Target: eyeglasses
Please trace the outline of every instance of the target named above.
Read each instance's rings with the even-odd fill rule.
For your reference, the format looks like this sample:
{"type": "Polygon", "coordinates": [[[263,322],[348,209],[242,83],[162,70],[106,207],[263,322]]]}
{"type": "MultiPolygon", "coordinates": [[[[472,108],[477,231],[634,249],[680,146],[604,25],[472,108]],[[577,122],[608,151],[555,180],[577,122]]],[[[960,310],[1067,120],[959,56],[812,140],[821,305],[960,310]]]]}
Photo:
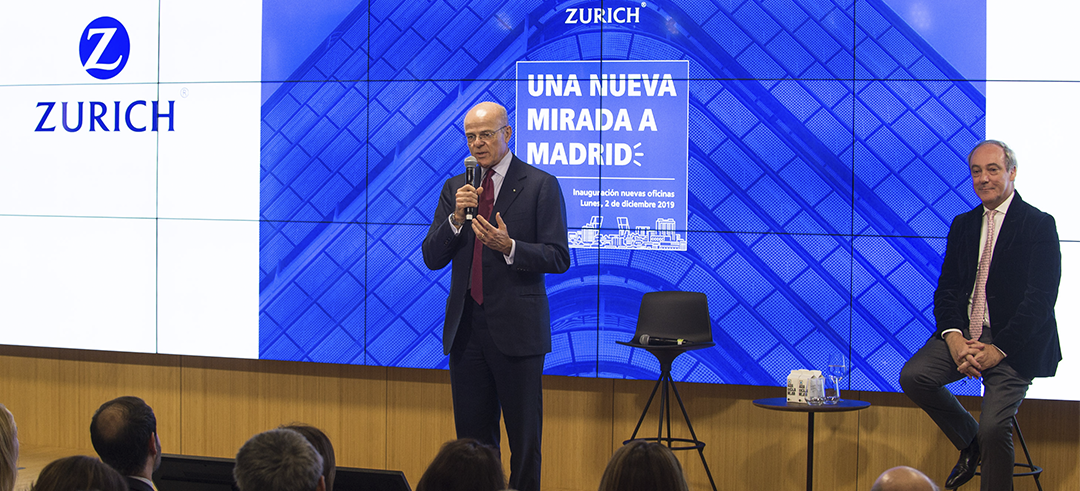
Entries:
{"type": "Polygon", "coordinates": [[[485,131],[475,134],[467,133],[466,136],[467,141],[471,144],[477,141],[478,139],[486,142],[490,142],[501,130],[508,127],[510,125],[505,125],[493,131],[485,131]]]}

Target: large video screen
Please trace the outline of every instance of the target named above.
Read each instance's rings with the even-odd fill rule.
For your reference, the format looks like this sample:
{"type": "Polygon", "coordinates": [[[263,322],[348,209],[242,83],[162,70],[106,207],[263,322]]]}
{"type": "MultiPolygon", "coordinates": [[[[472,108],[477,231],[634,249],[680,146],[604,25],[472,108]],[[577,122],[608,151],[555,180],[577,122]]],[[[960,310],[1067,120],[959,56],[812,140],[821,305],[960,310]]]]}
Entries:
{"type": "MultiPolygon", "coordinates": [[[[1069,300],[1077,289],[1080,224],[1068,211],[1073,106],[1080,105],[1080,62],[1057,54],[1076,43],[1068,22],[1078,8],[1063,1],[1024,7],[1004,0],[941,2],[911,0],[433,1],[160,1],[8,5],[0,26],[0,111],[0,343],[6,344],[439,369],[446,367],[441,331],[451,272],[425,268],[420,249],[445,179],[465,171],[464,114],[479,101],[496,101],[509,111],[514,154],[559,178],[567,210],[572,267],[546,279],[551,308],[553,349],[546,359],[546,374],[586,377],[655,378],[659,365],[649,354],[614,343],[630,339],[644,292],[687,289],[707,293],[716,348],[686,353],[674,366],[677,381],[780,386],[793,368],[821,368],[831,352],[852,357],[851,389],[899,392],[898,370],[934,331],[932,300],[951,218],[978,205],[964,159],[976,142],[989,137],[1009,142],[1020,158],[1016,188],[1027,201],[1057,217],[1064,271],[1057,311],[1060,326],[1080,320],[1069,300]]],[[[1057,378],[1036,380],[1031,397],[1080,400],[1080,390],[1063,382],[1080,371],[1071,357],[1080,340],[1062,328],[1064,359],[1057,378]]],[[[980,384],[959,383],[957,393],[978,395],[980,384]]]]}

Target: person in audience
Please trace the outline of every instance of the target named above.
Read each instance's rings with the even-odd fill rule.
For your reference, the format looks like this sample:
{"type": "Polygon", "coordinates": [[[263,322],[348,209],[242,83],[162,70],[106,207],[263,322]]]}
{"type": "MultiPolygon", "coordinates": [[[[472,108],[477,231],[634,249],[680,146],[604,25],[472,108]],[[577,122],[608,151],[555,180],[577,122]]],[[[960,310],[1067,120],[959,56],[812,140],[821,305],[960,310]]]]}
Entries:
{"type": "Polygon", "coordinates": [[[134,491],[155,491],[156,487],[152,484],[152,475],[161,463],[161,446],[156,427],[156,418],[154,412],[142,399],[132,396],[123,396],[107,402],[100,406],[93,416],[90,427],[91,441],[101,460],[126,477],[129,488],[134,491]]]}
{"type": "Polygon", "coordinates": [[[600,482],[599,491],[688,491],[688,487],[680,464],[670,449],[660,443],[643,440],[633,440],[617,450],[610,459],[600,482]]]}
{"type": "Polygon", "coordinates": [[[30,491],[129,491],[127,481],[119,472],[97,459],[92,457],[77,455],[56,460],[45,466],[40,473],[37,480],[31,487],[30,491]]]}
{"type": "Polygon", "coordinates": [[[324,432],[315,427],[308,425],[294,423],[280,428],[296,431],[306,438],[320,455],[323,459],[323,469],[322,474],[325,481],[325,487],[326,491],[332,491],[336,472],[336,461],[334,449],[330,440],[324,432]]]}
{"type": "Polygon", "coordinates": [[[871,491],[939,491],[939,488],[931,480],[928,476],[916,469],[905,466],[899,466],[887,470],[880,475],[872,486],[871,491]]]}
{"type": "Polygon", "coordinates": [[[445,443],[429,465],[417,484],[416,491],[496,491],[506,489],[506,481],[499,455],[492,447],[485,445],[474,439],[464,438],[445,443]]]}
{"type": "Polygon", "coordinates": [[[252,437],[241,447],[236,456],[233,474],[238,488],[242,491],[325,491],[327,485],[323,476],[323,460],[316,449],[298,432],[288,429],[275,429],[260,433],[252,437]]]}
{"type": "Polygon", "coordinates": [[[17,465],[19,449],[17,430],[13,416],[4,405],[0,403],[0,491],[13,491],[17,473],[17,465]]]}

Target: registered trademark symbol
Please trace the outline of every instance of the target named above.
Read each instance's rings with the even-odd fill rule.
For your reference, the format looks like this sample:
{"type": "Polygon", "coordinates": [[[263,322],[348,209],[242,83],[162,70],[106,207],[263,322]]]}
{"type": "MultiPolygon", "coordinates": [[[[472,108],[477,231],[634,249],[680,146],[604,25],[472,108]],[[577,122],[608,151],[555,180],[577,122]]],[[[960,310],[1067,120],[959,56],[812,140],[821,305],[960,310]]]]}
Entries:
{"type": "Polygon", "coordinates": [[[641,2],[641,7],[644,8],[648,7],[647,6],[647,3],[644,1],[641,2]]]}
{"type": "Polygon", "coordinates": [[[189,92],[188,88],[185,87],[181,89],[180,92],[181,97],[186,98],[188,97],[189,93],[189,92]]]}

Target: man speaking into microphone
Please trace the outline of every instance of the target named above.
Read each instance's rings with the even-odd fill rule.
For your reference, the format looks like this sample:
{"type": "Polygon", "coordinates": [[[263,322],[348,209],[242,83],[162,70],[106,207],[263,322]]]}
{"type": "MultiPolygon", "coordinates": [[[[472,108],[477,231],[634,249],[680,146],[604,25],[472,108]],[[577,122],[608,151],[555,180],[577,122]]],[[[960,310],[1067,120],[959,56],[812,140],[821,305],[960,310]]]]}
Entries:
{"type": "Polygon", "coordinates": [[[432,223],[422,246],[425,264],[434,271],[453,263],[443,334],[444,355],[448,353],[456,431],[459,438],[474,438],[498,449],[500,437],[499,419],[503,412],[511,455],[510,488],[525,491],[540,491],[542,418],[542,376],[545,354],[551,350],[550,312],[545,284],[545,273],[564,273],[570,264],[564,199],[557,178],[518,159],[508,148],[513,131],[505,108],[493,102],[483,102],[470,109],[463,120],[468,149],[479,165],[481,183],[478,188],[466,180],[465,172],[448,179],[444,184],[432,223]],[[476,208],[475,219],[466,222],[466,209],[476,208]]]}

